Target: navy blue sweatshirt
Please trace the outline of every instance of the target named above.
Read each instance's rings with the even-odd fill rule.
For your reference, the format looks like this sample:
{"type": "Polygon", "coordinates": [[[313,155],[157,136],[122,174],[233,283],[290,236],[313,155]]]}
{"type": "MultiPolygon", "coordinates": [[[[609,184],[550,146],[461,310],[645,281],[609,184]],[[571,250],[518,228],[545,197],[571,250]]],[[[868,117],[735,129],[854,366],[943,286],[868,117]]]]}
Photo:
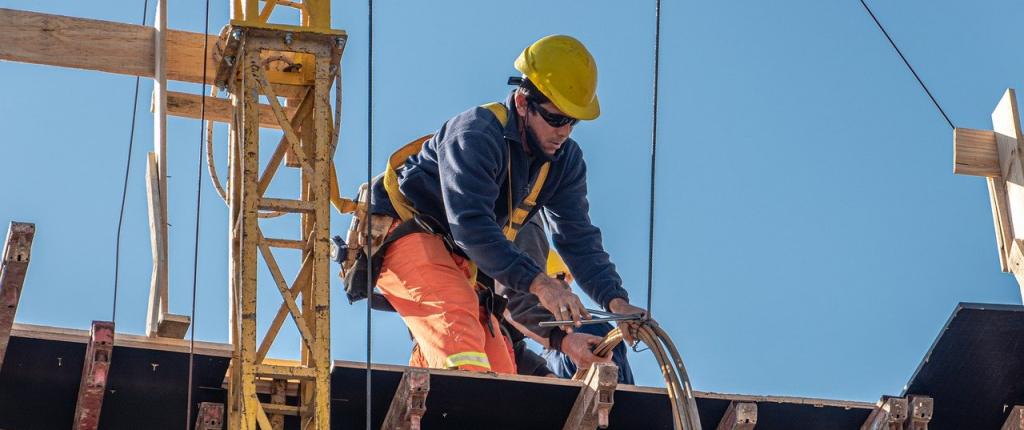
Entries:
{"type": "MultiPolygon", "coordinates": [[[[508,166],[511,165],[513,208],[529,193],[543,160],[529,155],[521,141],[514,100],[511,94],[505,104],[509,113],[509,122],[503,128],[493,113],[486,108],[476,107],[461,113],[446,122],[398,172],[400,189],[416,210],[440,221],[448,230],[461,250],[487,275],[504,285],[525,292],[543,267],[505,238],[501,228],[508,223],[508,166]]],[[[567,139],[556,155],[533,212],[544,208],[550,221],[554,244],[585,293],[606,309],[610,301],[617,297],[628,298],[621,279],[603,247],[600,230],[590,222],[587,196],[586,167],[580,147],[573,139],[567,139]]],[[[374,183],[372,195],[373,212],[398,217],[379,178],[374,183]]]]}

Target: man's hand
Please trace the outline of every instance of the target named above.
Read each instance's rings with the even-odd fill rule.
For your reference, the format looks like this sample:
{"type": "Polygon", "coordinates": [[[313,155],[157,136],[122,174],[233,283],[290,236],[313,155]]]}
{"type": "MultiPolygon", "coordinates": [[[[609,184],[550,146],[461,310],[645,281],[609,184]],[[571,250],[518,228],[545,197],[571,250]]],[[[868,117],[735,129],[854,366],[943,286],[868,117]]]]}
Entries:
{"type": "Polygon", "coordinates": [[[602,342],[604,338],[584,333],[568,333],[563,339],[561,345],[562,352],[568,356],[579,369],[585,369],[590,367],[594,362],[610,362],[612,358],[612,353],[606,357],[602,357],[595,354],[592,349],[602,342]]]}
{"type": "MultiPolygon", "coordinates": [[[[528,291],[537,297],[541,305],[554,315],[556,319],[565,321],[572,320],[579,326],[581,320],[591,318],[585,307],[577,296],[561,281],[550,277],[543,273],[539,273],[534,279],[528,291]]],[[[571,333],[572,329],[567,327],[567,332],[571,333]]]]}
{"type": "MultiPolygon", "coordinates": [[[[646,321],[647,318],[647,310],[630,304],[625,300],[621,298],[615,298],[609,304],[609,310],[614,313],[624,315],[643,314],[646,321]]],[[[635,345],[638,340],[638,331],[642,321],[621,321],[618,325],[623,335],[623,338],[631,347],[635,345]]]]}

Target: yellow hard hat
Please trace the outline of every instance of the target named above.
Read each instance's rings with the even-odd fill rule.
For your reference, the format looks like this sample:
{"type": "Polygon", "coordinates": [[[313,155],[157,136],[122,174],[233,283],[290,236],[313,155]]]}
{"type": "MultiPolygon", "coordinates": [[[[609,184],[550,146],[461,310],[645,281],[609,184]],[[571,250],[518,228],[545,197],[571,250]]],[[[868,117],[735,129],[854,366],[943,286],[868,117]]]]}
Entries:
{"type": "Polygon", "coordinates": [[[516,60],[514,66],[547,97],[560,110],[567,115],[582,120],[591,120],[600,116],[600,105],[596,94],[597,80],[597,71],[596,62],[583,44],[575,38],[564,35],[551,35],[538,40],[524,50],[516,60]]]}

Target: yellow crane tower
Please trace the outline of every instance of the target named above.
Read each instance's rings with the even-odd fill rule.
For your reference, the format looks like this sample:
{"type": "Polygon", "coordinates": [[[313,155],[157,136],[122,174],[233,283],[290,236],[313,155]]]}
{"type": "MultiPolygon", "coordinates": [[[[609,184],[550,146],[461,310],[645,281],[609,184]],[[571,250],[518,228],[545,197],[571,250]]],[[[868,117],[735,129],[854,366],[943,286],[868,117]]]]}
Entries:
{"type": "Polygon", "coordinates": [[[227,90],[231,100],[231,124],[228,174],[226,191],[229,208],[229,266],[230,339],[235,351],[229,373],[227,416],[228,429],[274,429],[270,416],[282,421],[284,414],[299,416],[302,429],[328,430],[330,423],[330,234],[330,195],[335,141],[330,101],[331,85],[337,77],[347,34],[330,28],[330,0],[277,1],[232,0],[230,21],[218,42],[215,84],[227,90]],[[268,331],[261,336],[257,331],[257,273],[260,255],[284,301],[268,331]],[[272,364],[264,361],[286,316],[290,316],[301,334],[301,361],[290,364],[272,364]],[[296,239],[267,238],[262,233],[259,222],[261,210],[299,214],[296,239]],[[263,404],[257,396],[256,379],[270,379],[277,387],[289,380],[298,380],[299,405],[263,404]],[[263,197],[281,163],[300,169],[298,196],[288,199],[263,197]],[[289,286],[271,250],[277,247],[301,249],[301,266],[289,286]],[[266,122],[284,132],[265,168],[260,167],[260,129],[266,122]],[[300,25],[274,23],[269,19],[278,6],[299,9],[300,25]],[[260,119],[269,109],[259,103],[261,95],[267,97],[271,119],[260,119]],[[286,98],[290,116],[277,97],[286,98]]]}

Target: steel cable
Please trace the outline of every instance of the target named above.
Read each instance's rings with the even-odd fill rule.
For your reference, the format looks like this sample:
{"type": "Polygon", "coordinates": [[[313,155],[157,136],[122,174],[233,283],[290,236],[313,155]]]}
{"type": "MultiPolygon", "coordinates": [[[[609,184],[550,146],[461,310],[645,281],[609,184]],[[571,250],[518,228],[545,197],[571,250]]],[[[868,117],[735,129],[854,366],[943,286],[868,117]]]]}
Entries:
{"type": "Polygon", "coordinates": [[[200,97],[200,127],[199,142],[197,154],[197,184],[195,208],[195,221],[193,267],[190,316],[190,331],[188,363],[186,418],[185,425],[186,430],[191,429],[192,413],[192,395],[193,387],[195,332],[196,320],[195,316],[198,279],[198,262],[200,231],[201,199],[202,195],[203,160],[203,152],[205,129],[206,97],[207,65],[209,54],[209,0],[205,0],[203,58],[203,70],[200,97]]]}
{"type": "MultiPolygon", "coordinates": [[[[373,143],[373,4],[373,0],[368,0],[368,39],[367,68],[368,72],[367,83],[367,155],[366,178],[369,194],[367,205],[365,247],[364,251],[367,256],[371,255],[371,243],[372,219],[369,206],[373,199],[372,193],[373,159],[372,155],[373,143]]],[[[366,430],[372,430],[372,373],[371,369],[372,355],[372,297],[366,300],[366,397],[365,426],[366,430]]],[[[374,283],[373,270],[367,270],[367,284],[371,290],[371,296],[374,283]]]]}
{"type": "MultiPolygon", "coordinates": [[[[128,183],[129,180],[137,112],[140,77],[135,77],[134,93],[132,100],[132,106],[131,121],[123,184],[117,229],[115,240],[115,263],[114,274],[111,323],[116,323],[116,313],[118,293],[121,234],[123,225],[128,183]]],[[[148,0],[144,0],[141,25],[145,25],[148,8],[148,0]]]]}
{"type": "Polygon", "coordinates": [[[912,66],[873,12],[864,0],[860,0],[860,3],[870,16],[878,28],[886,38],[909,70],[913,75],[921,87],[923,89],[944,119],[952,129],[956,128],[944,110],[912,66]]]}

